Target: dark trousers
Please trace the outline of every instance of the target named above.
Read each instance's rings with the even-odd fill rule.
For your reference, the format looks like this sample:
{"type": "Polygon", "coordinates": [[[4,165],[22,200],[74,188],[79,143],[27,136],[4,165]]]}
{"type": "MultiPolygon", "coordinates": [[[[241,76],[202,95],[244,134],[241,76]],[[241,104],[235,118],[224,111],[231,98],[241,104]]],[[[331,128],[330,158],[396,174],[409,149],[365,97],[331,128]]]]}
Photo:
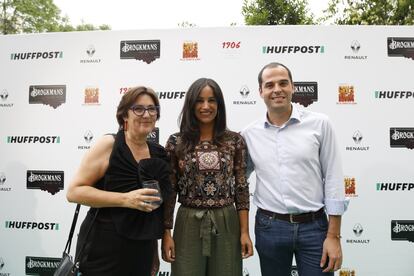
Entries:
{"type": "MultiPolygon", "coordinates": [[[[150,276],[154,253],[154,240],[131,240],[118,235],[112,222],[104,222],[96,220],[91,231],[87,239],[80,263],[80,270],[84,276],[150,276]]],[[[82,224],[79,234],[78,243],[80,244],[85,238],[86,232],[90,224],[90,218],[88,215],[82,224]]],[[[76,250],[78,255],[79,248],[76,250]]]]}
{"type": "Polygon", "coordinates": [[[300,276],[334,276],[333,272],[323,273],[319,263],[322,257],[323,243],[326,237],[328,226],[328,222],[326,216],[321,217],[306,223],[292,223],[282,220],[274,219],[263,213],[258,211],[256,215],[255,230],[256,246],[259,256],[262,276],[290,276],[292,264],[293,256],[295,256],[298,271],[300,276]]]}

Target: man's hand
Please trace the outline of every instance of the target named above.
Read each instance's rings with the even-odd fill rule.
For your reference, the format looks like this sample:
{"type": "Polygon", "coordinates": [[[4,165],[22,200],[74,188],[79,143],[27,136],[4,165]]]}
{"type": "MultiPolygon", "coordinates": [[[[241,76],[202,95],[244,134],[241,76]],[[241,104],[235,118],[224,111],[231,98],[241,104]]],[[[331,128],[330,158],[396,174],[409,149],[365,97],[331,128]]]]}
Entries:
{"type": "Polygon", "coordinates": [[[322,271],[325,272],[332,272],[336,271],[341,268],[342,262],[342,251],[340,241],[341,240],[337,237],[333,237],[328,235],[323,244],[323,251],[321,260],[320,265],[321,268],[325,267],[326,268],[322,271]]]}

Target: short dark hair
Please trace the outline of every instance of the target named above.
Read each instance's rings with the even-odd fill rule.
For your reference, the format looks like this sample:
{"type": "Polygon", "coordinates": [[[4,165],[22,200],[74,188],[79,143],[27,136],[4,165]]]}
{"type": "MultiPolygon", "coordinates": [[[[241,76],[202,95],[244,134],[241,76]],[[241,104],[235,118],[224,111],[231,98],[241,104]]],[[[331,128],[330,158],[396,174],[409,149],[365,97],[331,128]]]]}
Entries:
{"type": "Polygon", "coordinates": [[[182,110],[178,119],[180,127],[180,131],[183,143],[182,147],[179,149],[186,151],[192,149],[199,142],[200,136],[199,122],[195,115],[195,106],[202,89],[208,86],[212,89],[217,103],[217,114],[215,120],[213,138],[213,142],[219,143],[227,128],[226,121],[226,115],[225,104],[223,94],[221,89],[217,82],[212,79],[206,78],[199,78],[191,84],[186,94],[182,110]]]}
{"type": "MultiPolygon", "coordinates": [[[[128,111],[130,108],[135,102],[139,96],[143,95],[147,95],[151,97],[154,102],[155,106],[159,106],[159,100],[157,95],[154,90],[148,87],[140,86],[136,86],[138,87],[133,87],[128,89],[128,90],[122,97],[117,108],[116,116],[118,124],[120,129],[123,127],[124,123],[124,118],[128,116],[128,111]]],[[[160,109],[158,109],[157,120],[160,118],[160,109]]]]}
{"type": "Polygon", "coordinates": [[[258,75],[258,81],[260,90],[263,82],[262,77],[263,71],[268,68],[271,68],[282,67],[286,69],[288,73],[289,78],[291,83],[293,83],[292,73],[288,67],[281,63],[275,62],[271,62],[263,67],[260,71],[258,75]]]}

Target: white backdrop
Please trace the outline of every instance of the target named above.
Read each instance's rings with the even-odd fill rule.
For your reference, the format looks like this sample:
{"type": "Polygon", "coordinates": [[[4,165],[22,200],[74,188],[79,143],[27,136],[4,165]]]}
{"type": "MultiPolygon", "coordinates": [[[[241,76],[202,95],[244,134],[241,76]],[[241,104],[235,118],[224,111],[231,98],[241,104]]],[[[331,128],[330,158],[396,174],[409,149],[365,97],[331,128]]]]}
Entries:
{"type": "MultiPolygon", "coordinates": [[[[161,118],[158,123],[160,144],[164,145],[169,135],[177,130],[177,118],[183,103],[183,97],[190,84],[199,77],[211,77],[219,83],[225,95],[229,128],[238,131],[265,112],[265,106],[258,94],[257,74],[264,65],[273,61],[282,62],[292,69],[294,82],[312,82],[297,85],[305,108],[329,115],[335,126],[343,161],[344,185],[351,200],[349,209],[343,217],[342,240],[344,258],[343,269],[335,275],[414,276],[414,236],[413,193],[414,189],[413,164],[414,116],[413,106],[414,26],[374,27],[348,26],[270,26],[266,27],[194,28],[186,29],[58,33],[48,34],[0,36],[0,276],[25,275],[50,275],[62,251],[68,234],[75,205],[66,202],[65,191],[86,150],[103,134],[117,132],[115,110],[123,92],[130,86],[145,85],[154,88],[161,97],[161,118]],[[302,99],[314,99],[311,105],[302,99]],[[138,55],[139,59],[129,58],[138,55]]],[[[245,261],[245,275],[260,275],[257,252],[255,256],[245,261]]],[[[250,215],[251,235],[254,240],[253,225],[256,207],[252,205],[250,215]]],[[[169,275],[169,265],[162,261],[160,275],[169,275]]],[[[255,180],[254,175],[250,178],[252,194],[254,192],[255,180]]],[[[80,221],[88,208],[82,207],[80,221]]]]}

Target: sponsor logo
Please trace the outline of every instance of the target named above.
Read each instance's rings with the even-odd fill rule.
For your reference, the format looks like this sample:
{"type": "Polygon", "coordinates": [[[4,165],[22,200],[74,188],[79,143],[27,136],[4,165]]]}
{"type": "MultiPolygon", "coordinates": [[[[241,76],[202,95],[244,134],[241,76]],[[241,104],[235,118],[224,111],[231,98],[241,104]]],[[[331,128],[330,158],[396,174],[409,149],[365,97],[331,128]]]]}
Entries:
{"type": "Polygon", "coordinates": [[[61,260],[61,258],[42,257],[26,256],[25,261],[25,274],[28,275],[53,275],[53,274],[59,265],[61,260]]]}
{"type": "Polygon", "coordinates": [[[66,85],[34,85],[29,87],[29,104],[40,104],[49,105],[56,109],[56,108],[62,104],[66,102],[66,85]]]}
{"type": "Polygon", "coordinates": [[[391,223],[391,240],[406,240],[410,242],[414,242],[414,221],[412,220],[392,220],[391,223]]]}
{"type": "Polygon", "coordinates": [[[5,187],[4,184],[5,184],[7,179],[5,173],[0,171],[0,192],[7,192],[11,191],[11,187],[5,187]]]}
{"type": "Polygon", "coordinates": [[[78,145],[78,149],[81,150],[86,150],[90,149],[90,145],[94,137],[93,133],[89,130],[86,130],[84,134],[83,135],[83,139],[85,143],[86,144],[80,145],[78,145]]]}
{"type": "Polygon", "coordinates": [[[6,89],[3,89],[0,94],[0,96],[1,100],[5,101],[5,99],[6,101],[9,95],[6,89]]]}
{"type": "Polygon", "coordinates": [[[86,50],[86,55],[87,53],[88,58],[80,60],[80,63],[87,64],[96,63],[100,63],[101,61],[101,59],[99,58],[93,58],[94,54],[95,54],[96,50],[94,46],[95,45],[89,45],[86,50]]]}
{"type": "Polygon", "coordinates": [[[404,99],[413,98],[414,100],[414,92],[412,91],[375,91],[374,94],[376,99],[404,99]]]}
{"type": "Polygon", "coordinates": [[[361,144],[363,137],[362,133],[358,130],[356,130],[352,136],[352,140],[354,141],[355,145],[353,146],[346,146],[345,150],[346,149],[348,151],[368,151],[370,147],[368,146],[364,146],[361,144]]]}
{"type": "Polygon", "coordinates": [[[119,94],[123,95],[128,92],[128,90],[131,88],[127,87],[123,87],[119,89],[119,94]]]}
{"type": "Polygon", "coordinates": [[[339,272],[339,276],[356,276],[356,271],[353,269],[346,268],[342,268],[339,272]]]}
{"type": "MultiPolygon", "coordinates": [[[[352,230],[355,236],[355,237],[359,238],[363,234],[364,230],[361,224],[360,223],[356,223],[353,227],[352,230]]],[[[346,239],[346,243],[353,244],[369,244],[370,242],[370,240],[368,239],[346,239]]]]}
{"type": "Polygon", "coordinates": [[[4,89],[0,92],[0,99],[1,99],[0,103],[0,107],[13,107],[14,104],[12,103],[3,103],[6,102],[9,96],[8,90],[4,89]]]}
{"type": "Polygon", "coordinates": [[[348,55],[344,56],[344,59],[353,60],[366,60],[367,58],[367,56],[365,55],[357,55],[361,48],[361,44],[356,40],[355,40],[351,42],[350,49],[352,50],[353,54],[354,55],[348,55]]]}
{"type": "Polygon", "coordinates": [[[155,143],[159,143],[159,129],[160,128],[156,127],[147,135],[147,140],[155,143]]]}
{"type": "Polygon", "coordinates": [[[53,195],[55,194],[64,188],[64,171],[47,171],[31,170],[27,170],[27,189],[39,189],[43,191],[47,191],[53,195]]]}
{"type": "Polygon", "coordinates": [[[345,177],[344,180],[345,189],[345,193],[347,197],[358,197],[357,193],[356,192],[356,181],[354,177],[345,177]]]}
{"type": "Polygon", "coordinates": [[[5,268],[5,263],[2,257],[0,257],[0,276],[9,276],[12,274],[3,271],[4,266],[5,268]]]}
{"type": "Polygon", "coordinates": [[[131,41],[120,41],[120,59],[133,59],[140,60],[149,64],[156,60],[156,59],[160,58],[160,40],[135,40],[131,41]]]}
{"type": "Polygon", "coordinates": [[[390,128],[390,147],[393,148],[403,148],[414,149],[414,128],[390,128]]]}
{"type": "Polygon", "coordinates": [[[46,222],[40,222],[20,221],[5,221],[5,228],[8,229],[18,229],[39,230],[59,230],[59,225],[58,223],[46,222]]]}
{"type": "Polygon", "coordinates": [[[363,228],[361,224],[359,223],[358,223],[354,225],[353,230],[354,234],[358,237],[361,236],[362,232],[363,232],[363,228]]]}
{"type": "Polygon", "coordinates": [[[39,143],[43,144],[56,143],[60,143],[60,136],[7,136],[7,143],[16,143],[20,144],[25,143],[32,143],[34,144],[39,143]]]}
{"type": "Polygon", "coordinates": [[[265,54],[323,54],[325,51],[325,46],[320,46],[322,45],[316,46],[306,46],[300,45],[302,46],[262,46],[262,53],[265,54]]]}
{"type": "Polygon", "coordinates": [[[84,104],[87,105],[99,105],[99,88],[97,87],[86,87],[84,91],[84,104]]]}
{"type": "Polygon", "coordinates": [[[163,91],[159,92],[156,92],[160,100],[169,99],[181,99],[185,97],[186,92],[184,91],[163,91]]]}
{"type": "Polygon", "coordinates": [[[393,57],[403,57],[407,58],[414,59],[414,38],[404,37],[388,37],[387,40],[388,52],[388,56],[393,57]]]}
{"type": "Polygon", "coordinates": [[[241,42],[239,41],[234,41],[228,42],[229,41],[225,42],[222,42],[222,48],[225,49],[236,49],[240,48],[241,42]]]}
{"type": "Polygon", "coordinates": [[[192,41],[185,41],[187,42],[183,42],[182,51],[182,59],[180,60],[199,60],[198,51],[198,42],[192,41]]]}
{"type": "Polygon", "coordinates": [[[353,85],[349,85],[345,84],[344,85],[340,85],[338,89],[338,104],[356,104],[355,99],[355,90],[353,85]]]}
{"type": "Polygon", "coordinates": [[[247,268],[243,268],[242,276],[250,276],[250,274],[247,268]]]}
{"type": "Polygon", "coordinates": [[[170,276],[170,272],[166,271],[160,271],[155,275],[158,276],[170,276]]]}
{"type": "Polygon", "coordinates": [[[35,52],[15,53],[11,53],[11,60],[30,60],[49,59],[56,59],[63,58],[63,51],[51,51],[47,52],[35,52]]]}
{"type": "Polygon", "coordinates": [[[318,89],[317,82],[294,82],[294,92],[292,96],[292,102],[298,103],[306,107],[315,102],[318,100],[318,89]]]}
{"type": "Polygon", "coordinates": [[[236,105],[255,105],[256,103],[256,101],[254,100],[247,100],[250,94],[251,94],[249,89],[247,85],[243,85],[240,89],[238,93],[243,100],[233,100],[233,104],[236,105]]]}
{"type": "Polygon", "coordinates": [[[379,191],[409,191],[414,190],[414,183],[406,182],[400,183],[402,182],[380,182],[376,183],[376,190],[379,191]]]}

